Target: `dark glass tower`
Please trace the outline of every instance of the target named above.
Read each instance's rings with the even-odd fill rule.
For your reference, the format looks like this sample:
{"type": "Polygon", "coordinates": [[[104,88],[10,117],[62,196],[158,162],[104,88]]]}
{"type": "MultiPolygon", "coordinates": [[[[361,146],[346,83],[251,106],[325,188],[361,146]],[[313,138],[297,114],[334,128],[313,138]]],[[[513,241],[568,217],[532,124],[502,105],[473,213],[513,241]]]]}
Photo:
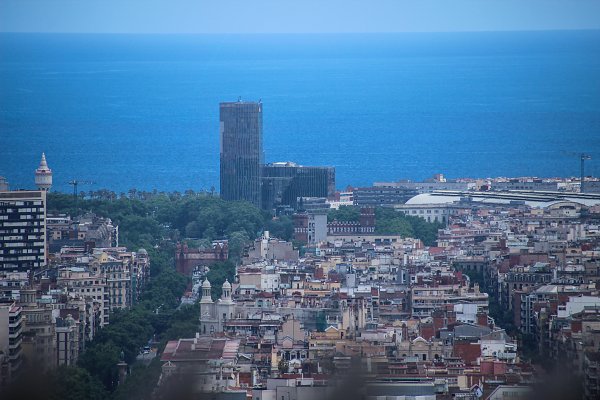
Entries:
{"type": "Polygon", "coordinates": [[[259,207],[261,206],[261,169],[263,162],[262,115],[262,102],[221,102],[220,107],[220,188],[221,198],[225,200],[243,200],[248,201],[259,207]]]}

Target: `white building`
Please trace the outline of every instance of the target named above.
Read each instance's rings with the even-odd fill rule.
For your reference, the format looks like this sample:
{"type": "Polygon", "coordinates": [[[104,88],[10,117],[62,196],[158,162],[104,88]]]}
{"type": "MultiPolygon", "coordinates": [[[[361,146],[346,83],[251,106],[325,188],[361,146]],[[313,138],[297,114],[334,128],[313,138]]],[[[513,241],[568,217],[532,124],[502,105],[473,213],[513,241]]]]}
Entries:
{"type": "Polygon", "coordinates": [[[211,334],[218,332],[223,332],[223,328],[224,322],[235,317],[235,303],[231,297],[231,284],[226,280],[222,287],[222,298],[214,302],[211,297],[211,283],[206,279],[202,285],[202,297],[200,303],[200,335],[211,334]]]}
{"type": "Polygon", "coordinates": [[[18,191],[0,192],[0,271],[25,271],[37,270],[46,265],[47,244],[45,223],[46,215],[46,191],[18,191]]]}

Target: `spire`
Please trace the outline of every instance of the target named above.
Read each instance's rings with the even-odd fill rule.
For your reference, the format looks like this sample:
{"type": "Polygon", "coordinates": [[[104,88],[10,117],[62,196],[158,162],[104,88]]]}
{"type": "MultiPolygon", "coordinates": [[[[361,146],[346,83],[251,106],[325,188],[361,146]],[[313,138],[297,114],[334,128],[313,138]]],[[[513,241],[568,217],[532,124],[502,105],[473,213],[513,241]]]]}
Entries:
{"type": "Polygon", "coordinates": [[[43,151],[40,163],[38,170],[49,170],[46,159],[45,154],[43,151]]]}
{"type": "Polygon", "coordinates": [[[35,171],[35,183],[39,190],[47,191],[51,188],[52,184],[52,170],[48,166],[44,152],[42,154],[39,166],[35,171]]]}

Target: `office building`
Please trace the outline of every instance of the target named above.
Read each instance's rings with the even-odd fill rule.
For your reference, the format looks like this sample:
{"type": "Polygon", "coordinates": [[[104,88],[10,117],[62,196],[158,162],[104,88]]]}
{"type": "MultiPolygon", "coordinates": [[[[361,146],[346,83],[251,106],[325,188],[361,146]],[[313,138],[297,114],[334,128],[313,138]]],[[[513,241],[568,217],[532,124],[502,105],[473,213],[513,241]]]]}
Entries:
{"type": "Polygon", "coordinates": [[[353,205],[361,207],[395,206],[393,205],[405,204],[410,199],[418,194],[417,190],[413,188],[378,186],[368,187],[354,188],[352,192],[353,201],[353,205]]]}
{"type": "Polygon", "coordinates": [[[258,102],[226,102],[220,104],[220,190],[221,198],[225,200],[242,200],[250,202],[257,207],[261,207],[261,169],[263,162],[262,113],[262,103],[258,102]]]}
{"type": "Polygon", "coordinates": [[[288,207],[294,209],[298,209],[298,202],[300,197],[308,197],[333,198],[335,194],[335,168],[331,167],[321,167],[303,166],[290,162],[279,162],[265,165],[262,167],[262,193],[263,209],[269,210],[278,207],[288,207]]]}
{"type": "Polygon", "coordinates": [[[38,270],[46,264],[46,229],[45,225],[46,211],[46,190],[38,191],[18,191],[0,192],[0,271],[29,271],[38,270]]]}

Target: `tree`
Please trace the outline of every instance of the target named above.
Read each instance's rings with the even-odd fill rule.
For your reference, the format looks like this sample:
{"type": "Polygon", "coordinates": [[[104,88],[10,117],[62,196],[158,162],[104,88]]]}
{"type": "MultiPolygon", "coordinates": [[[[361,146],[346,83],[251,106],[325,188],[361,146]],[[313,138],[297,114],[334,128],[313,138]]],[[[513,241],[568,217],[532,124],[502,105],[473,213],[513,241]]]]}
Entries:
{"type": "Polygon", "coordinates": [[[351,221],[358,222],[360,218],[360,209],[355,206],[340,206],[337,210],[333,209],[329,210],[328,215],[327,213],[328,223],[334,220],[343,221],[351,221]]]}
{"type": "Polygon", "coordinates": [[[229,260],[224,262],[218,262],[211,265],[207,277],[211,284],[211,295],[214,300],[218,299],[221,295],[222,291],[222,285],[226,279],[230,282],[233,282],[235,275],[235,264],[229,260]]]}

